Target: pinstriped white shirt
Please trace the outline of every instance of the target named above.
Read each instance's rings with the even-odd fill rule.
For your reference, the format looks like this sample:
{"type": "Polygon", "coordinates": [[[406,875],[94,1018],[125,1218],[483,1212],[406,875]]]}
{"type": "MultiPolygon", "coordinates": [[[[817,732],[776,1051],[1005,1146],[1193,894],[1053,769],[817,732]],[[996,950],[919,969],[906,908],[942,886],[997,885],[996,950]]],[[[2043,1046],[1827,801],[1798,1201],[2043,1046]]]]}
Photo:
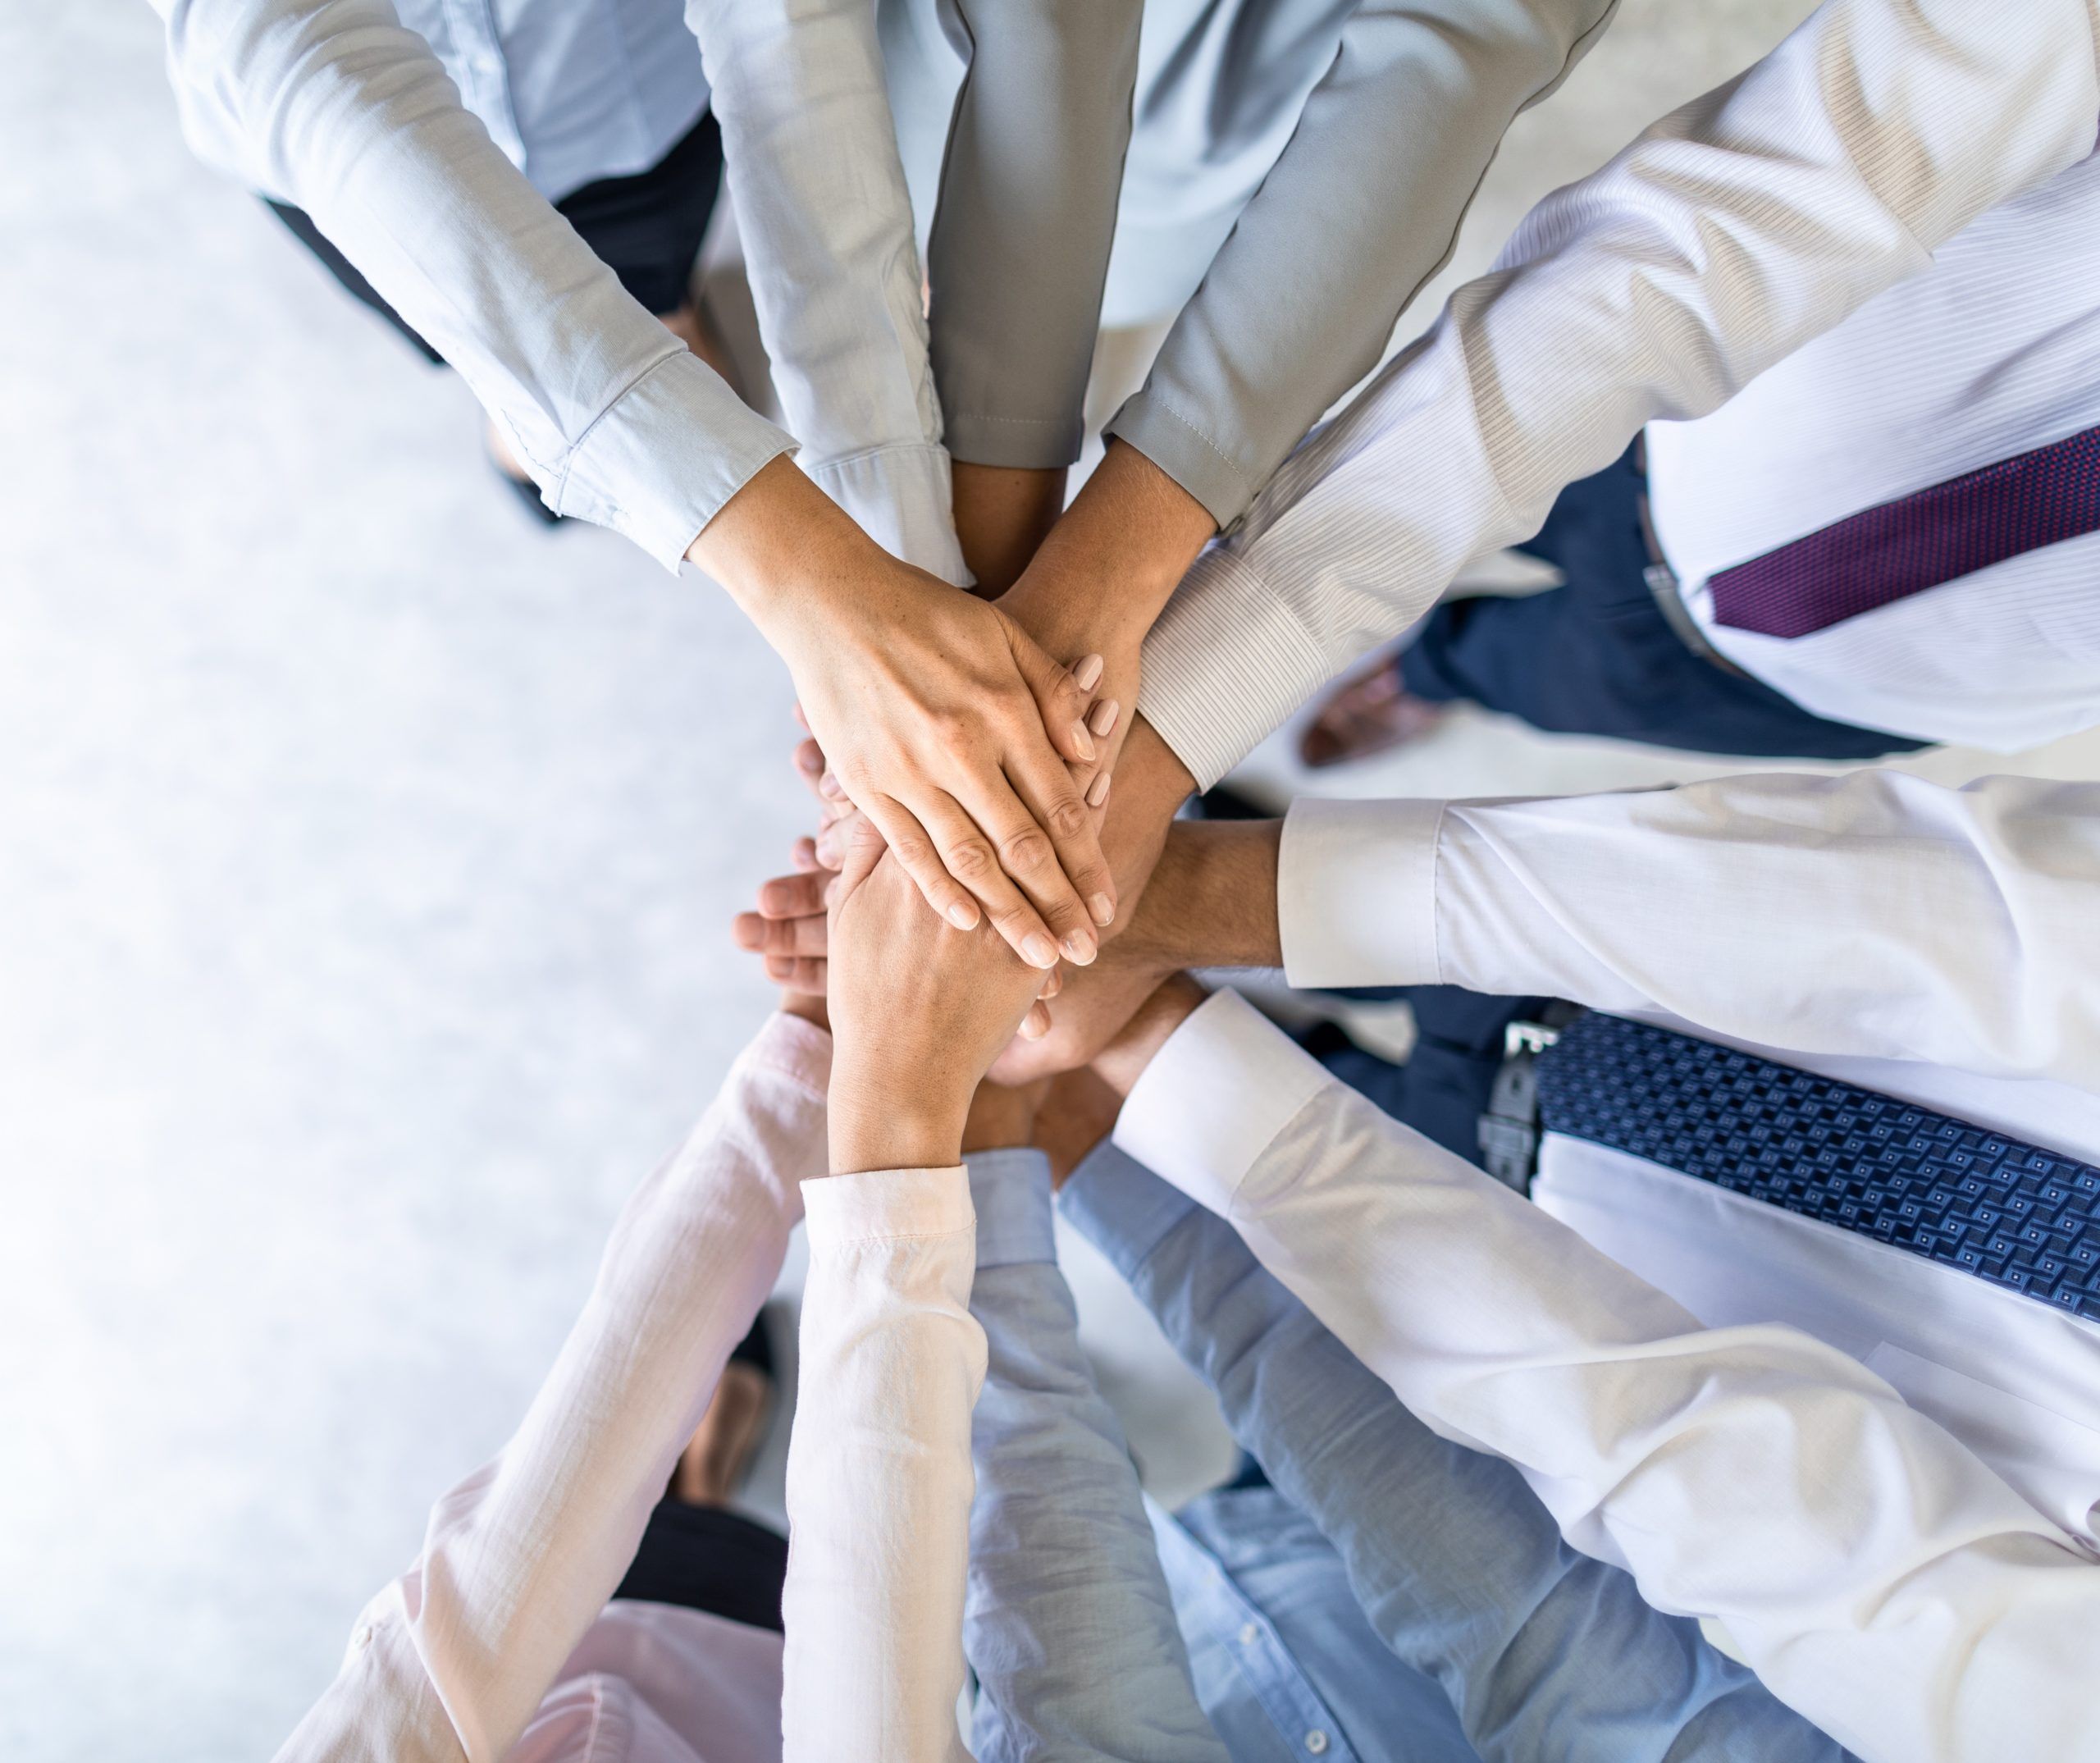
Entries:
{"type": "Polygon", "coordinates": [[[1856,513],[2100,425],[2100,156],[1980,217],[1937,253],[1933,268],[1891,289],[1753,382],[1719,411],[1696,422],[1650,425],[1648,452],[1653,519],[1689,608],[1719,651],[1808,709],[1830,719],[1915,737],[2016,751],[2100,721],[2100,531],[2034,549],[1803,637],[1784,638],[1715,625],[1707,577],[1856,513]]]}
{"type": "Polygon", "coordinates": [[[1494,272],[1458,290],[1433,331],[1388,364],[1356,400],[1285,463],[1239,527],[1199,558],[1148,641],[1140,708],[1205,787],[1356,657],[1406,630],[1471,559],[1536,532],[1560,487],[1610,463],[1646,422],[1702,417],[1898,282],[1931,268],[1935,252],[1997,206],[2050,181],[2091,155],[2100,113],[2100,11],[2091,0],[1830,0],[1746,75],[1663,119],[1599,172],[1544,201],[1517,231],[1494,272]]]}

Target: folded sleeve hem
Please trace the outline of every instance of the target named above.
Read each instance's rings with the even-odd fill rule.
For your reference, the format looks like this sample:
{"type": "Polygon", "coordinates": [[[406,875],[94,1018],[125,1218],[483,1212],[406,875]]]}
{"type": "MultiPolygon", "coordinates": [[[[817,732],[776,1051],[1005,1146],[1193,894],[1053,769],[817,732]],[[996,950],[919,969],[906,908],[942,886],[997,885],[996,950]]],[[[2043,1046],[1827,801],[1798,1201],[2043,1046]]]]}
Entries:
{"type": "Polygon", "coordinates": [[[1103,431],[1103,439],[1113,436],[1137,449],[1204,506],[1222,530],[1239,518],[1252,504],[1257,488],[1236,463],[1189,420],[1171,409],[1148,387],[1126,402],[1103,431]]]}
{"type": "Polygon", "coordinates": [[[950,409],[943,413],[943,435],[947,451],[955,460],[973,464],[1021,469],[1059,469],[1077,462],[1084,447],[1084,422],[1081,417],[1043,418],[980,414],[950,409]]]}
{"type": "Polygon", "coordinates": [[[945,447],[935,443],[900,443],[840,457],[816,459],[805,451],[797,460],[806,473],[874,540],[896,557],[955,585],[967,585],[970,580],[954,528],[950,456],[945,447]]]}
{"type": "Polygon", "coordinates": [[[1115,1146],[1216,1213],[1227,1215],[1241,1183],[1280,1131],[1331,1080],[1321,1066],[1235,993],[1226,989],[1212,996],[1177,1028],[1143,1073],[1125,1103],[1114,1135],[1115,1146]]]}
{"type": "Polygon", "coordinates": [[[619,531],[675,573],[692,542],[726,504],[771,459],[795,449],[792,437],[748,409],[709,367],[682,350],[653,365],[597,418],[570,451],[549,501],[556,512],[619,531]]]}
{"type": "Polygon", "coordinates": [[[947,1167],[887,1170],[841,1175],[806,1181],[801,1190],[810,1249],[813,1256],[836,1254],[858,1246],[905,1240],[953,1236],[971,1230],[974,1217],[966,1169],[961,1165],[947,1167]]]}
{"type": "Polygon", "coordinates": [[[1277,878],[1279,931],[1286,977],[1293,986],[1408,985],[1442,984],[1437,950],[1436,883],[1437,849],[1445,805],[1437,801],[1301,801],[1289,811],[1281,836],[1277,878]]]}

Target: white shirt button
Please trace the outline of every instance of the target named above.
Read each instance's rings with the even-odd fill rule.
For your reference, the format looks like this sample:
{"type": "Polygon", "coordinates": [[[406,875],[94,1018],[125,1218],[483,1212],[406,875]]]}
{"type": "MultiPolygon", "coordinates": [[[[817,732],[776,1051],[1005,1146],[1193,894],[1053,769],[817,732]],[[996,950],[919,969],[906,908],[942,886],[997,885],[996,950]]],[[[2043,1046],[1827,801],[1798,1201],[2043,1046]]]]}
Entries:
{"type": "Polygon", "coordinates": [[[1252,1647],[1258,1638],[1258,1631],[1255,1624],[1249,1623],[1244,1625],[1239,1632],[1239,1640],[1243,1647],[1252,1647]]]}
{"type": "Polygon", "coordinates": [[[1310,1753],[1316,1756],[1322,1754],[1327,1749],[1329,1741],[1327,1734],[1322,1729],[1314,1729],[1307,1733],[1303,1740],[1304,1747],[1310,1753]]]}

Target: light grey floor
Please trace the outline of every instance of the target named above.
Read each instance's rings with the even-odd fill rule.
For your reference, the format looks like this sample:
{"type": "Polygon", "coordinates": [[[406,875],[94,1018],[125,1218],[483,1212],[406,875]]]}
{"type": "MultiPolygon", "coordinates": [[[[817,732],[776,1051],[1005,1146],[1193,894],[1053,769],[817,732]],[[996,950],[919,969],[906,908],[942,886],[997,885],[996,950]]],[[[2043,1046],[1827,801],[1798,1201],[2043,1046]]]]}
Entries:
{"type": "MultiPolygon", "coordinates": [[[[0,1],[0,1756],[30,1763],[212,1762],[266,1755],[331,1674],[358,1605],[413,1552],[430,1499],[504,1438],[578,1305],[613,1210],[698,1109],[768,1002],[724,926],[807,818],[787,770],[790,691],[765,649],[707,583],[671,579],[607,534],[533,530],[486,477],[469,399],[342,299],[253,203],[190,162],[175,135],[152,13],[135,0],[0,1]]],[[[1628,0],[1614,34],[1551,104],[1522,121],[1483,195],[1456,268],[1477,268],[1526,200],[1591,166],[1642,119],[1735,66],[1804,10],[1800,0],[1628,0]]],[[[1544,789],[1687,775],[1703,767],[1474,719],[1332,787],[1360,792],[1544,789]]],[[[1156,1486],[1186,1490],[1223,1461],[1214,1421],[1098,1267],[1075,1262],[1090,1331],[1156,1486]]],[[[1249,772],[1279,795],[1300,783],[1275,742],[1249,772]]],[[[2036,763],[2090,772],[2090,745],[2036,763]]]]}

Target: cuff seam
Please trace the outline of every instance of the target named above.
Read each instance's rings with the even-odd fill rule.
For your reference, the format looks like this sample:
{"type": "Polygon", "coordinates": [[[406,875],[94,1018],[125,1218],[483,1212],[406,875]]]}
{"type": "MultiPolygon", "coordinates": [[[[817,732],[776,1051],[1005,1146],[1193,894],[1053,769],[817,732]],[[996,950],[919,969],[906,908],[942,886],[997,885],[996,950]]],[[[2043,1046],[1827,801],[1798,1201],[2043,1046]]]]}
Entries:
{"type": "Polygon", "coordinates": [[[565,497],[567,485],[577,459],[601,424],[643,383],[683,350],[682,345],[678,345],[636,372],[585,427],[565,452],[555,488],[556,508],[565,497]]]}

